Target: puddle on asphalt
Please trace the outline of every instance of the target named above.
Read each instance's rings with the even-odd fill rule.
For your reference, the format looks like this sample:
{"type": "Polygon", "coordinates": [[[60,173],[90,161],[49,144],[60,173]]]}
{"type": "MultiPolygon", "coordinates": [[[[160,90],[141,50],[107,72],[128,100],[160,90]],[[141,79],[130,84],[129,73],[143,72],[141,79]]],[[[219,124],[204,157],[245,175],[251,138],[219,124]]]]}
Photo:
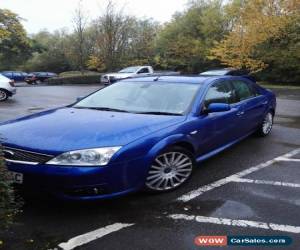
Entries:
{"type": "Polygon", "coordinates": [[[178,213],[178,206],[182,210],[182,213],[193,214],[200,214],[204,216],[219,217],[243,219],[255,216],[255,214],[251,208],[245,204],[236,201],[230,200],[223,200],[217,199],[219,200],[203,200],[191,201],[187,204],[182,205],[175,204],[171,204],[166,210],[170,213],[178,213]]]}
{"type": "Polygon", "coordinates": [[[31,111],[36,111],[46,109],[42,107],[31,107],[26,110],[31,111]]]}
{"type": "Polygon", "coordinates": [[[255,215],[253,211],[250,207],[246,205],[235,201],[230,200],[226,200],[223,205],[210,214],[210,216],[215,217],[235,218],[238,216],[239,218],[243,218],[252,217],[255,215]]]}

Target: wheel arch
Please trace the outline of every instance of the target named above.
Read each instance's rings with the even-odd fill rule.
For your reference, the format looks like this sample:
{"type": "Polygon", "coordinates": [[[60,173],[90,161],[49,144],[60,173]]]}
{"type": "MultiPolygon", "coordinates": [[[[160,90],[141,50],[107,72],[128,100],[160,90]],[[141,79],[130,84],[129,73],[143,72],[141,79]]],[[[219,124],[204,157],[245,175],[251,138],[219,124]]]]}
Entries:
{"type": "Polygon", "coordinates": [[[272,114],[274,118],[275,114],[275,108],[274,107],[270,107],[269,110],[272,114]]]}
{"type": "Polygon", "coordinates": [[[189,141],[186,135],[182,134],[176,134],[178,135],[174,135],[167,137],[156,144],[150,149],[149,154],[153,160],[160,152],[170,147],[176,146],[181,147],[187,150],[192,154],[195,155],[196,150],[194,145],[189,141]]]}

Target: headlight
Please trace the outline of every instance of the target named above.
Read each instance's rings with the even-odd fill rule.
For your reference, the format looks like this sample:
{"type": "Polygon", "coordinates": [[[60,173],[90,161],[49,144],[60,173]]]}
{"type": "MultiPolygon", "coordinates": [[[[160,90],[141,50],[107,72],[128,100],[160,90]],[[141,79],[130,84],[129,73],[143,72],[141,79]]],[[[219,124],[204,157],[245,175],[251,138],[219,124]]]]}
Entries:
{"type": "Polygon", "coordinates": [[[54,158],[46,163],[47,164],[58,165],[64,165],[85,166],[100,166],[107,165],[112,157],[121,147],[107,147],[105,148],[101,148],[89,149],[72,151],[64,153],[54,158]]]}

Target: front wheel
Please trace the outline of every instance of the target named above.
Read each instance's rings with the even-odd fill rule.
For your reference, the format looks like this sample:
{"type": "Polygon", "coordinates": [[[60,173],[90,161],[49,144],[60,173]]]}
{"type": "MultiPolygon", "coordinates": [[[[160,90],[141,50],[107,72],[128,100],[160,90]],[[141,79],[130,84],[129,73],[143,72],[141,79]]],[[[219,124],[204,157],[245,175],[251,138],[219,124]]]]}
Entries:
{"type": "Polygon", "coordinates": [[[183,184],[189,179],[192,174],[194,167],[195,163],[193,155],[188,151],[183,148],[179,147],[173,147],[164,151],[157,156],[153,162],[149,170],[145,185],[146,190],[152,192],[159,193],[173,190],[177,188],[183,184]]]}
{"type": "Polygon", "coordinates": [[[0,89],[0,101],[4,101],[8,99],[8,94],[6,90],[0,89]]]}
{"type": "Polygon", "coordinates": [[[258,134],[263,137],[269,135],[272,129],[273,125],[273,114],[270,110],[265,116],[263,121],[258,130],[258,134]]]}

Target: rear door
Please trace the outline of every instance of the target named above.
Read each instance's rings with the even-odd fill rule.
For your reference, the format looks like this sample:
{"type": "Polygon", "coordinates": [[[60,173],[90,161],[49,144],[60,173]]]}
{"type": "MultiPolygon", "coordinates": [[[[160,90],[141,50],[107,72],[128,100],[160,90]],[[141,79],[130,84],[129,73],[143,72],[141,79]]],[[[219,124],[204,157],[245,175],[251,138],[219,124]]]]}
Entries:
{"type": "Polygon", "coordinates": [[[243,136],[255,130],[259,126],[261,122],[263,117],[264,111],[267,105],[267,100],[265,96],[258,94],[252,84],[248,82],[241,80],[232,80],[232,83],[239,101],[238,103],[243,106],[243,110],[241,115],[242,125],[242,130],[243,136]]]}

